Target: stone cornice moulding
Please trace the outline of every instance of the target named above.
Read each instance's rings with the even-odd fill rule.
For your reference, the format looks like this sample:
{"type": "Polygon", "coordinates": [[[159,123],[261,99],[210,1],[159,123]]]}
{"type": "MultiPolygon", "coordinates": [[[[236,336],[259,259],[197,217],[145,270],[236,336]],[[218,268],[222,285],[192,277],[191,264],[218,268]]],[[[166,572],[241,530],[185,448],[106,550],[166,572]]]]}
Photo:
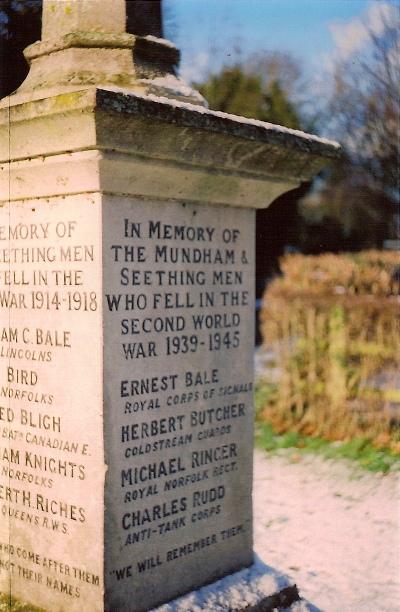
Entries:
{"type": "Polygon", "coordinates": [[[329,160],[339,156],[340,147],[335,143],[291,129],[206,109],[200,106],[156,96],[133,94],[120,89],[93,87],[6,107],[3,101],[0,113],[0,127],[2,146],[0,150],[2,201],[65,195],[81,192],[100,192],[151,198],[259,208],[267,206],[281,194],[312,178],[329,160]]]}
{"type": "MultiPolygon", "coordinates": [[[[170,126],[185,129],[186,143],[178,140],[172,150],[168,148],[168,159],[177,155],[189,162],[186,152],[190,138],[196,141],[196,136],[201,138],[199,142],[191,143],[201,147],[207,137],[216,139],[225,137],[246,148],[251,158],[261,155],[263,149],[271,147],[280,162],[282,156],[297,162],[309,156],[310,171],[304,162],[296,171],[296,163],[290,163],[293,178],[310,178],[317,165],[321,167],[330,160],[340,156],[340,144],[284,127],[211,110],[195,105],[152,95],[133,94],[118,88],[89,87],[66,93],[57,94],[54,90],[52,96],[31,101],[6,98],[0,104],[0,129],[10,131],[10,149],[5,139],[0,155],[0,162],[91,147],[116,146],[119,141],[122,149],[126,148],[124,142],[129,142],[128,148],[134,150],[138,147],[137,135],[128,131],[129,123],[136,120],[153,122],[156,128],[166,129],[170,126]],[[81,140],[79,130],[74,135],[75,145],[70,141],[66,132],[57,134],[57,150],[52,143],[46,141],[47,132],[43,133],[43,140],[38,139],[33,142],[28,137],[17,147],[16,130],[27,122],[42,121],[43,125],[56,121],[57,117],[63,119],[84,115],[96,124],[95,134],[91,131],[90,139],[81,140]],[[125,129],[118,134],[107,128],[105,115],[109,115],[110,129],[118,121],[117,117],[123,118],[125,129]]],[[[251,168],[252,164],[245,165],[246,159],[242,159],[243,168],[265,174],[263,167],[251,168]]],[[[225,152],[229,168],[235,153],[230,150],[225,152]]],[[[214,167],[213,153],[211,149],[209,166],[214,167]]],[[[163,157],[161,140],[161,152],[152,151],[158,157],[163,157]]]]}

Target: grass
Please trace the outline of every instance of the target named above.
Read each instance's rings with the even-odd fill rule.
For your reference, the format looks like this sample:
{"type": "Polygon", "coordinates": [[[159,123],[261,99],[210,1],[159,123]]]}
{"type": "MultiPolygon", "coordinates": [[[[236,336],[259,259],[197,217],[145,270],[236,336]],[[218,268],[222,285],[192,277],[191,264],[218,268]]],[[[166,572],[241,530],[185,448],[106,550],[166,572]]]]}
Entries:
{"type": "Polygon", "coordinates": [[[255,393],[254,397],[255,407],[255,411],[258,415],[263,408],[277,392],[277,386],[278,385],[263,381],[262,383],[256,385],[255,393]]]}
{"type": "Polygon", "coordinates": [[[272,452],[282,449],[295,449],[302,453],[314,452],[322,455],[327,458],[347,459],[353,461],[366,470],[385,473],[396,470],[400,470],[400,455],[388,448],[377,448],[367,436],[356,436],[349,440],[332,442],[322,437],[305,435],[290,429],[283,433],[276,432],[271,423],[260,419],[264,407],[274,396],[277,390],[275,384],[264,382],[256,386],[255,399],[255,410],[258,417],[256,428],[256,444],[267,451],[272,452]]]}
{"type": "Polygon", "coordinates": [[[256,426],[256,445],[267,451],[272,452],[282,449],[295,449],[301,453],[317,453],[327,458],[338,459],[347,459],[355,462],[361,467],[369,471],[387,473],[391,471],[400,470],[400,456],[389,449],[384,448],[376,449],[368,438],[358,437],[348,441],[340,442],[331,442],[319,437],[305,436],[295,431],[288,431],[282,434],[276,433],[269,422],[258,422],[256,426]]]}

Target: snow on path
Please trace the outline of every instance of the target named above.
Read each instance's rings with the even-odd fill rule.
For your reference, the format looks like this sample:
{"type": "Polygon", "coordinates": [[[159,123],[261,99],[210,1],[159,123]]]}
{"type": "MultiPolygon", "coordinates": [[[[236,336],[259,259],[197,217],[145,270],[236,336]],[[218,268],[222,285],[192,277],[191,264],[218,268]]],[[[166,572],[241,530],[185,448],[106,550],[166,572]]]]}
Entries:
{"type": "Polygon", "coordinates": [[[254,529],[255,551],[266,564],[289,575],[297,585],[301,596],[324,612],[400,612],[400,474],[392,473],[384,476],[363,471],[349,463],[336,460],[326,460],[316,455],[299,456],[291,451],[270,455],[258,449],[254,458],[254,529]]]}

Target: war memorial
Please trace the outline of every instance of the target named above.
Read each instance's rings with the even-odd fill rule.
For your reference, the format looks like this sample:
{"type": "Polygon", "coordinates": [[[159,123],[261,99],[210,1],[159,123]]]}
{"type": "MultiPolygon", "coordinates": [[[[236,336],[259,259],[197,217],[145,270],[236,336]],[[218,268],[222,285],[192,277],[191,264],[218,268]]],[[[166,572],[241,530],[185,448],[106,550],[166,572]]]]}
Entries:
{"type": "Polygon", "coordinates": [[[255,210],[312,177],[338,153],[338,145],[297,131],[208,110],[205,101],[176,75],[180,52],[169,42],[155,37],[127,34],[125,0],[44,0],[42,39],[25,50],[31,71],[22,86],[0,106],[0,592],[51,612],[145,611],[252,565],[253,342],[255,210]]]}

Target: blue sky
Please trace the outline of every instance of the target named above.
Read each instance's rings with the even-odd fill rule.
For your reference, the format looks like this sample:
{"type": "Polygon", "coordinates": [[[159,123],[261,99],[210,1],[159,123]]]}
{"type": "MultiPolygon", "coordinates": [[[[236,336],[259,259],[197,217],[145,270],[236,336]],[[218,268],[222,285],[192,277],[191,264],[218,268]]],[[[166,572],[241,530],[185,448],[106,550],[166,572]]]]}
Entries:
{"type": "Polygon", "coordinates": [[[360,20],[372,19],[378,8],[389,3],[398,7],[398,2],[393,0],[171,0],[164,0],[165,22],[165,35],[176,43],[182,51],[181,71],[187,80],[197,80],[210,71],[217,72],[223,64],[231,62],[238,58],[239,47],[242,57],[261,50],[289,52],[303,64],[306,72],[315,72],[340,48],[356,48],[360,38],[360,20]]]}

